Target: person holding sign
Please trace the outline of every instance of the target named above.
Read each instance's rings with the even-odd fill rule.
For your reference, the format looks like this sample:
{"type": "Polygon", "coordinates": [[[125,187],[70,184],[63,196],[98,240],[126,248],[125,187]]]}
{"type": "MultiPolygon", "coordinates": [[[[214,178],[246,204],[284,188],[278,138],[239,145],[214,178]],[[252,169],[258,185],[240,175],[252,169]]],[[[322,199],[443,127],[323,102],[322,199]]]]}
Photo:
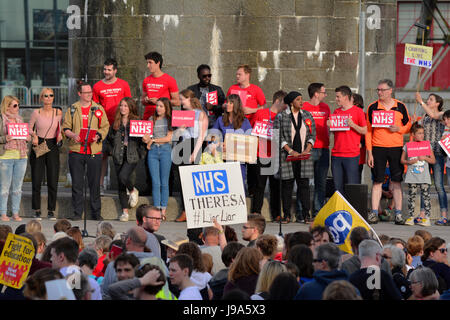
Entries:
{"type": "MultiPolygon", "coordinates": [[[[444,170],[446,154],[439,145],[439,141],[443,136],[445,132],[445,125],[442,121],[443,113],[443,98],[435,94],[430,94],[426,102],[423,101],[419,92],[416,92],[416,100],[422,107],[425,113],[421,121],[425,133],[424,140],[430,141],[431,147],[436,159],[436,163],[429,165],[433,173],[433,178],[439,201],[441,217],[436,223],[438,225],[447,225],[447,218],[448,206],[447,195],[444,188],[444,170]]],[[[424,211],[424,204],[421,196],[421,211],[424,211]]]]}
{"type": "Polygon", "coordinates": [[[66,138],[69,140],[69,168],[72,179],[72,199],[74,214],[71,218],[73,221],[80,220],[84,210],[83,189],[85,177],[85,168],[87,168],[87,176],[90,193],[90,198],[91,215],[94,220],[102,220],[101,213],[100,180],[102,157],[102,141],[107,135],[109,128],[109,124],[106,113],[101,105],[99,105],[92,101],[92,89],[90,85],[83,81],[79,81],[77,89],[80,100],[76,102],[66,111],[62,128],[66,138]],[[91,132],[87,137],[87,131],[91,132]]]}
{"type": "Polygon", "coordinates": [[[311,151],[314,145],[316,137],[316,129],[314,120],[310,112],[302,109],[303,102],[301,93],[293,91],[284,97],[284,102],[289,106],[283,112],[279,113],[275,119],[274,126],[274,130],[280,130],[281,140],[281,180],[283,211],[284,216],[281,220],[285,223],[289,223],[291,219],[291,213],[292,193],[294,181],[296,181],[298,190],[297,194],[300,198],[303,213],[295,218],[299,221],[304,220],[305,216],[309,215],[310,205],[309,178],[301,178],[301,160],[289,162],[287,159],[288,155],[295,157],[307,156],[311,151]]]}
{"type": "Polygon", "coordinates": [[[169,178],[172,161],[171,155],[172,151],[171,145],[173,132],[172,125],[172,102],[167,98],[161,98],[157,101],[154,115],[148,119],[153,122],[153,136],[146,134],[141,140],[147,144],[148,154],[147,160],[152,182],[152,191],[153,205],[161,210],[161,212],[164,220],[169,196],[169,178]]]}
{"type": "Polygon", "coordinates": [[[382,193],[382,185],[384,181],[384,175],[387,161],[389,163],[393,188],[393,193],[395,204],[395,224],[403,224],[404,222],[401,212],[402,206],[402,194],[401,183],[403,179],[403,173],[404,167],[401,163],[401,157],[403,145],[403,135],[410,131],[411,124],[407,108],[405,104],[400,101],[393,98],[394,85],[392,81],[388,79],[379,81],[377,88],[377,92],[379,99],[368,106],[367,115],[367,123],[366,146],[368,154],[367,159],[367,164],[371,168],[374,179],[372,190],[372,210],[368,216],[368,222],[373,223],[378,223],[378,208],[382,193]]]}
{"type": "MultiPolygon", "coordinates": [[[[364,111],[351,103],[351,98],[352,94],[351,89],[347,86],[341,86],[335,89],[336,95],[336,103],[339,108],[333,112],[333,116],[341,117],[336,122],[343,121],[343,126],[348,127],[348,130],[340,130],[334,131],[334,146],[332,150],[331,163],[332,174],[335,187],[340,193],[344,195],[344,183],[353,184],[359,184],[359,165],[360,145],[361,135],[367,134],[367,126],[364,111]]],[[[333,122],[333,118],[327,123],[333,122]]]]}
{"type": "Polygon", "coordinates": [[[47,217],[51,220],[56,220],[54,213],[56,207],[57,189],[60,165],[58,144],[62,141],[61,127],[62,111],[58,109],[53,109],[54,94],[53,90],[49,88],[44,88],[40,94],[40,101],[43,102],[43,108],[34,110],[29,123],[29,127],[32,131],[33,140],[32,141],[33,147],[44,143],[50,150],[41,156],[37,156],[33,148],[31,148],[30,157],[30,161],[32,181],[32,209],[35,210],[35,218],[40,220],[41,212],[41,187],[45,171],[47,175],[48,202],[47,207],[48,212],[47,217]]]}
{"type": "Polygon", "coordinates": [[[31,142],[31,137],[28,132],[28,124],[25,124],[27,130],[23,130],[21,133],[11,130],[14,124],[23,124],[23,120],[19,113],[19,104],[20,100],[16,97],[8,95],[4,97],[1,104],[0,129],[0,207],[1,221],[9,221],[7,214],[7,206],[9,194],[11,188],[11,202],[14,221],[23,221],[19,216],[23,179],[26,171],[27,163],[27,151],[28,153],[27,142],[31,142]]]}
{"type": "Polygon", "coordinates": [[[405,222],[406,225],[412,225],[431,226],[430,222],[431,200],[429,190],[431,183],[429,164],[434,164],[436,160],[433,152],[428,141],[424,141],[424,130],[423,126],[416,122],[411,126],[411,133],[414,142],[419,142],[417,143],[409,142],[404,146],[401,159],[401,163],[408,166],[405,178],[405,182],[408,183],[408,209],[409,217],[405,222]],[[415,198],[418,188],[420,188],[425,210],[425,212],[421,210],[419,217],[415,218],[414,217],[415,198]],[[426,146],[427,148],[421,147],[426,146]]]}
{"type": "Polygon", "coordinates": [[[129,220],[128,209],[136,206],[138,201],[139,192],[135,187],[135,178],[134,171],[139,161],[145,157],[146,147],[141,138],[130,136],[130,120],[139,120],[138,111],[135,101],[131,98],[123,98],[120,102],[119,107],[116,112],[115,118],[113,123],[106,138],[105,143],[112,152],[113,159],[118,182],[118,188],[119,198],[122,209],[122,214],[118,220],[125,222],[129,220]]]}

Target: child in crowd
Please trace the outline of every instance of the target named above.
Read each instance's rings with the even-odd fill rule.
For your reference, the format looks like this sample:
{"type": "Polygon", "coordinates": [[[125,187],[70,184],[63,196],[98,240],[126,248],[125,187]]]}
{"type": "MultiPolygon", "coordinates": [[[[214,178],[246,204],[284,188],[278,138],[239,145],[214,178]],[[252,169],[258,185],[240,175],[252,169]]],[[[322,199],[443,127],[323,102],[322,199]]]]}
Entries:
{"type": "Polygon", "coordinates": [[[407,246],[406,245],[407,253],[412,256],[412,260],[411,267],[415,269],[416,268],[422,265],[421,258],[423,254],[424,245],[424,241],[421,236],[415,235],[414,236],[408,239],[407,246]]]}
{"type": "MultiPolygon", "coordinates": [[[[430,155],[424,156],[412,157],[408,154],[407,145],[405,145],[401,157],[401,163],[408,166],[404,182],[408,184],[408,207],[409,217],[405,222],[406,225],[413,225],[430,226],[431,199],[429,191],[431,183],[431,179],[429,169],[429,164],[435,164],[435,156],[430,146],[430,155]],[[424,202],[425,214],[421,211],[418,217],[414,218],[415,198],[418,188],[420,188],[424,202]]],[[[424,141],[424,130],[423,126],[416,122],[411,126],[411,133],[414,142],[420,142],[424,141]]]]}

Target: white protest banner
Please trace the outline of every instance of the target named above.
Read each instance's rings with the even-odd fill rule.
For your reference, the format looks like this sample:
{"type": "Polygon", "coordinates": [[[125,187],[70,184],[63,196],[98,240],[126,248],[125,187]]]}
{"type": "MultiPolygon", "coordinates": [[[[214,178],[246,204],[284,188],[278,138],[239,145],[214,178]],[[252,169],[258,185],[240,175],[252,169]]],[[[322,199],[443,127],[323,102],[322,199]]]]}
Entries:
{"type": "Polygon", "coordinates": [[[29,127],[28,123],[11,123],[9,124],[8,125],[8,135],[14,139],[27,139],[27,138],[29,134],[29,127]]]}
{"type": "Polygon", "coordinates": [[[373,111],[372,116],[372,127],[377,127],[386,128],[391,126],[395,124],[395,111],[387,111],[380,110],[376,111],[373,111]]]}
{"type": "Polygon", "coordinates": [[[147,134],[151,136],[152,134],[153,136],[153,121],[135,120],[130,120],[130,134],[128,134],[132,137],[142,137],[147,134]]]}
{"type": "Polygon", "coordinates": [[[272,140],[273,128],[273,124],[267,121],[256,121],[253,127],[253,129],[251,135],[256,136],[270,140],[272,140]]]}
{"type": "Polygon", "coordinates": [[[179,167],[184,202],[188,229],[202,227],[213,226],[213,218],[215,218],[219,224],[224,225],[238,224],[247,222],[247,211],[246,200],[241,171],[240,164],[236,162],[229,162],[220,164],[184,166],[179,167]]]}

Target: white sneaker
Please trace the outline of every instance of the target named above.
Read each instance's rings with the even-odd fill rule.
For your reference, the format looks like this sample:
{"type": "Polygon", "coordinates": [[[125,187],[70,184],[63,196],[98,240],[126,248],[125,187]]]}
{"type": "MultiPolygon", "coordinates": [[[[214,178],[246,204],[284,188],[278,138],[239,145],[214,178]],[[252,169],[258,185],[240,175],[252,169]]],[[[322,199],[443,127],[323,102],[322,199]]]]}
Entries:
{"type": "Polygon", "coordinates": [[[100,188],[100,196],[104,196],[105,194],[105,189],[103,185],[101,185],[100,188]]]}
{"type": "Polygon", "coordinates": [[[422,226],[427,227],[431,226],[430,220],[427,218],[422,218],[420,222],[418,224],[422,226]]]}
{"type": "Polygon", "coordinates": [[[139,200],[139,191],[135,188],[134,187],[129,196],[129,204],[131,208],[134,208],[137,204],[139,200]]]}
{"type": "Polygon", "coordinates": [[[414,224],[414,219],[413,217],[409,217],[405,222],[405,225],[413,226],[414,224]]]}
{"type": "Polygon", "coordinates": [[[120,217],[119,220],[122,222],[128,222],[129,218],[129,215],[128,214],[124,212],[120,217]]]}

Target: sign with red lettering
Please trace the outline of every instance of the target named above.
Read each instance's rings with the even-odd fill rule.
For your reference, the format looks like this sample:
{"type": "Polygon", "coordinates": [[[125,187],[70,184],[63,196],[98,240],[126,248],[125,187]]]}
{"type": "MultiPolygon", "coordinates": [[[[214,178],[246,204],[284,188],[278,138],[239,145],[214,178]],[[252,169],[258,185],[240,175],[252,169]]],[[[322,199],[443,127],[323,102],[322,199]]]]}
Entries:
{"type": "Polygon", "coordinates": [[[251,135],[256,136],[270,140],[272,139],[273,124],[269,122],[263,121],[256,121],[253,128],[251,135]]]}
{"type": "Polygon", "coordinates": [[[350,129],[350,127],[348,125],[348,123],[349,115],[336,115],[332,114],[334,115],[330,115],[330,131],[349,131],[350,129]]]}
{"type": "Polygon", "coordinates": [[[217,105],[218,103],[218,99],[217,90],[215,91],[209,92],[207,95],[207,103],[209,103],[213,105],[217,105]]]}
{"type": "Polygon", "coordinates": [[[183,111],[178,110],[174,110],[172,113],[172,126],[175,127],[179,127],[183,126],[188,127],[194,127],[195,123],[195,111],[191,110],[183,111]]]}
{"type": "Polygon", "coordinates": [[[287,162],[298,161],[305,160],[309,160],[309,159],[311,155],[311,153],[307,153],[309,154],[301,155],[297,156],[297,157],[290,155],[287,156],[286,160],[287,162]]]}
{"type": "Polygon", "coordinates": [[[444,137],[444,138],[439,141],[439,145],[443,148],[442,149],[448,154],[446,155],[450,157],[450,135],[448,135],[444,137]]]}
{"type": "Polygon", "coordinates": [[[411,141],[413,142],[409,142],[406,144],[407,152],[408,157],[412,157],[427,156],[431,155],[431,146],[429,141],[425,141],[417,142],[411,141]]]}
{"type": "Polygon", "coordinates": [[[247,91],[243,90],[231,90],[231,94],[234,94],[239,95],[239,96],[241,100],[243,108],[244,107],[246,106],[247,96],[247,91]]]}
{"type": "Polygon", "coordinates": [[[376,111],[373,111],[372,116],[372,127],[377,127],[386,128],[391,126],[395,124],[395,111],[387,111],[380,110],[376,111]]]}
{"type": "Polygon", "coordinates": [[[29,125],[26,123],[11,123],[9,124],[8,125],[8,135],[14,139],[27,139],[27,138],[29,134],[29,125]]]}
{"type": "Polygon", "coordinates": [[[153,135],[153,121],[137,120],[130,120],[130,134],[128,134],[132,137],[142,137],[147,134],[151,136],[153,135]]]}

